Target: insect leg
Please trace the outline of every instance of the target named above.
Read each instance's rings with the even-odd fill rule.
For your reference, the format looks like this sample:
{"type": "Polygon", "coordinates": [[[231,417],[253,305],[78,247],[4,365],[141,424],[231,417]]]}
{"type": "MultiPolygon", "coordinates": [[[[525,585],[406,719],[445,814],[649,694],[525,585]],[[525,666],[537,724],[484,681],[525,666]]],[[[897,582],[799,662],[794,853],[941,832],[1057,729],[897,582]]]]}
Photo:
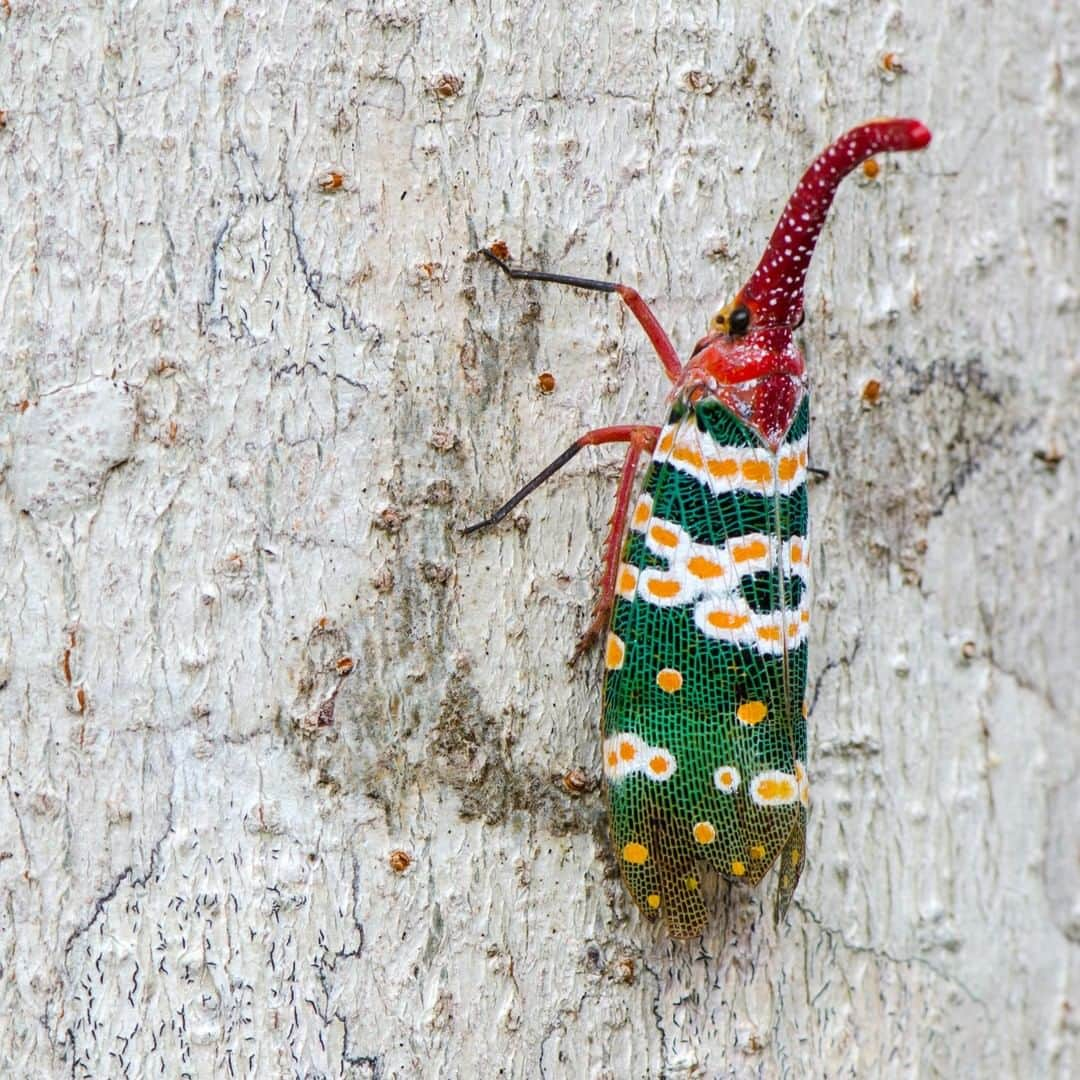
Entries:
{"type": "Polygon", "coordinates": [[[592,291],[619,294],[646,333],[671,381],[677,382],[682,373],[682,366],[671,340],[648,305],[636,290],[623,284],[541,271],[514,269],[489,249],[481,249],[483,254],[498,265],[510,278],[517,280],[528,280],[561,284],[592,291]]]}
{"type": "Polygon", "coordinates": [[[661,430],[654,426],[647,427],[639,426],[631,430],[627,452],[624,461],[604,549],[604,568],[598,597],[591,622],[576,647],[571,659],[572,664],[595,642],[606,627],[614,600],[619,570],[622,542],[625,532],[634,482],[642,452],[652,452],[661,430]]]}
{"type": "MultiPolygon", "coordinates": [[[[583,447],[616,442],[632,443],[627,455],[628,462],[632,453],[635,463],[642,449],[652,449],[660,432],[659,427],[647,425],[618,425],[593,430],[582,435],[554,460],[513,495],[487,518],[461,530],[462,535],[467,535],[500,522],[530,494],[572,459],[583,447]],[[635,440],[639,448],[634,450],[635,440]]],[[[627,466],[624,462],[624,470],[619,490],[621,496],[627,466]]],[[[625,522],[625,506],[622,517],[625,522]]]]}
{"type": "Polygon", "coordinates": [[[576,648],[571,661],[575,662],[586,649],[594,643],[604,628],[613,602],[617,580],[621,543],[625,530],[634,481],[642,452],[652,452],[660,433],[660,428],[652,425],[618,425],[593,430],[584,434],[487,518],[463,529],[462,534],[467,535],[501,521],[533,491],[574,457],[585,446],[622,442],[629,444],[622,468],[609,530],[604,549],[604,570],[593,618],[576,648]]]}

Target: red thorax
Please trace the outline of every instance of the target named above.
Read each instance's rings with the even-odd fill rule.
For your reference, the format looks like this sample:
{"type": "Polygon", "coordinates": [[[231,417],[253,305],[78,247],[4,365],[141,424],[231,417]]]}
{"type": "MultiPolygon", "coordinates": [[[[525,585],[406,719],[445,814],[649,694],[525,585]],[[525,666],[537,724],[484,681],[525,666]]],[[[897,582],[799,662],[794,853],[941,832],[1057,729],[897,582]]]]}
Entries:
{"type": "Polygon", "coordinates": [[[691,403],[706,395],[715,397],[759,435],[775,453],[793,421],[805,389],[805,365],[803,355],[792,339],[792,331],[787,326],[751,330],[738,338],[722,333],[710,334],[697,343],[676,392],[684,394],[691,403]]]}

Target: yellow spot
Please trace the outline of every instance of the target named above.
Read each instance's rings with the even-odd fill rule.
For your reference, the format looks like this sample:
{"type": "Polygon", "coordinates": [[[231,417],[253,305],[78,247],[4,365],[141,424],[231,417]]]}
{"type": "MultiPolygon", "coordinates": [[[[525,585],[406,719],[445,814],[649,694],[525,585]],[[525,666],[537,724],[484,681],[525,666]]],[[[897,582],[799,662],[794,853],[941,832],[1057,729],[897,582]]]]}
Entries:
{"type": "Polygon", "coordinates": [[[802,714],[804,718],[808,718],[809,708],[808,702],[805,698],[802,704],[802,714]]]}
{"type": "Polygon", "coordinates": [[[695,451],[681,447],[676,449],[672,455],[672,459],[679,462],[687,463],[696,469],[700,469],[703,464],[703,460],[700,454],[695,451]]]}
{"type": "Polygon", "coordinates": [[[806,466],[807,462],[807,455],[805,451],[801,451],[799,454],[799,462],[801,466],[806,466]]]}
{"type": "Polygon", "coordinates": [[[769,463],[760,461],[751,460],[743,463],[742,468],[743,475],[746,480],[753,483],[764,483],[771,479],[772,471],[769,463]]]}
{"type": "Polygon", "coordinates": [[[791,562],[794,564],[802,562],[802,549],[800,545],[792,544],[790,551],[791,562]]]}
{"type": "Polygon", "coordinates": [[[738,860],[736,860],[731,863],[731,874],[738,877],[744,876],[746,872],[746,868],[744,863],[738,860]]]}
{"type": "Polygon", "coordinates": [[[791,781],[767,777],[758,782],[756,789],[758,796],[763,802],[788,801],[792,799],[795,793],[791,781]]]}
{"type": "Polygon", "coordinates": [[[605,655],[605,663],[608,670],[615,670],[621,668],[625,655],[625,646],[621,639],[613,633],[609,633],[606,646],[605,655]]]}
{"type": "Polygon", "coordinates": [[[791,480],[796,476],[798,467],[798,461],[795,456],[782,458],[778,466],[778,476],[781,481],[786,482],[791,480]]]}
{"type": "Polygon", "coordinates": [[[625,845],[622,852],[623,859],[627,862],[636,865],[642,865],[648,860],[648,850],[644,845],[636,842],[630,842],[625,845]]]}
{"type": "Polygon", "coordinates": [[[761,640],[770,641],[778,641],[780,638],[780,632],[778,628],[773,626],[766,626],[757,628],[757,635],[761,640]]]}
{"type": "Polygon", "coordinates": [[[710,625],[720,630],[736,630],[746,625],[749,620],[749,616],[734,614],[723,611],[712,611],[707,615],[707,620],[710,625]]]}
{"type": "Polygon", "coordinates": [[[693,836],[698,843],[705,845],[713,842],[716,836],[716,831],[714,826],[710,822],[702,821],[695,824],[693,828],[693,836]]]}
{"type": "Polygon", "coordinates": [[[797,849],[792,849],[789,854],[789,859],[792,867],[797,866],[802,853],[797,849]]]}
{"type": "Polygon", "coordinates": [[[661,899],[658,894],[649,894],[647,897],[647,903],[649,907],[654,910],[660,907],[661,899]]]}
{"type": "Polygon", "coordinates": [[[737,708],[737,717],[740,722],[748,726],[752,726],[757,724],[764,720],[768,713],[768,709],[764,702],[758,701],[745,702],[737,708]]]}
{"type": "Polygon", "coordinates": [[[661,776],[667,773],[670,769],[670,763],[666,757],[658,755],[649,760],[649,769],[654,775],[661,776]]]}
{"type": "Polygon", "coordinates": [[[736,475],[738,468],[738,464],[736,460],[732,459],[709,459],[707,463],[708,470],[711,475],[718,478],[730,478],[736,475]]]}
{"type": "Polygon", "coordinates": [[[662,453],[667,453],[672,447],[674,439],[673,432],[669,431],[663,435],[657,447],[658,451],[662,453]]]}
{"type": "Polygon", "coordinates": [[[765,858],[766,850],[763,845],[758,844],[750,847],[750,857],[755,860],[761,860],[765,858]]]}
{"type": "Polygon", "coordinates": [[[732,556],[736,562],[743,562],[755,559],[763,558],[767,555],[768,551],[766,544],[763,541],[757,540],[750,543],[732,548],[732,556]]]}
{"type": "Polygon", "coordinates": [[[655,596],[666,599],[674,597],[679,593],[681,588],[680,583],[676,580],[667,580],[654,578],[650,578],[647,583],[647,588],[650,593],[655,596]]]}
{"type": "Polygon", "coordinates": [[[619,746],[619,755],[621,759],[628,762],[633,761],[636,755],[637,751],[634,745],[629,741],[622,741],[619,746]]]}
{"type": "Polygon", "coordinates": [[[694,876],[690,876],[685,879],[685,884],[688,891],[696,891],[698,888],[698,880],[694,876]]]}
{"type": "Polygon", "coordinates": [[[800,613],[800,620],[804,623],[808,623],[810,619],[810,615],[808,610],[805,610],[800,613]]]}
{"type": "Polygon", "coordinates": [[[618,763],[618,756],[614,750],[613,750],[608,753],[607,760],[609,767],[613,769],[617,767],[618,763]]]}
{"type": "Polygon", "coordinates": [[[690,572],[696,577],[705,579],[723,576],[724,570],[722,566],[702,556],[694,556],[688,560],[687,566],[690,572]]]}
{"type": "Polygon", "coordinates": [[[674,693],[681,689],[683,685],[683,676],[678,670],[665,668],[659,671],[656,677],[656,681],[660,689],[668,693],[674,693]]]}
{"type": "Polygon", "coordinates": [[[618,591],[625,596],[632,594],[636,586],[637,580],[636,572],[625,565],[621,567],[618,582],[618,591]]]}
{"type": "Polygon", "coordinates": [[[650,504],[647,500],[641,499],[636,505],[633,513],[632,524],[639,527],[643,525],[648,521],[651,514],[651,508],[650,504]]]}
{"type": "Polygon", "coordinates": [[[787,627],[787,632],[789,637],[793,637],[797,635],[798,631],[798,624],[794,623],[789,623],[787,627]]]}
{"type": "Polygon", "coordinates": [[[797,782],[801,783],[805,776],[805,772],[801,763],[796,760],[795,767],[795,775],[797,782]]]}

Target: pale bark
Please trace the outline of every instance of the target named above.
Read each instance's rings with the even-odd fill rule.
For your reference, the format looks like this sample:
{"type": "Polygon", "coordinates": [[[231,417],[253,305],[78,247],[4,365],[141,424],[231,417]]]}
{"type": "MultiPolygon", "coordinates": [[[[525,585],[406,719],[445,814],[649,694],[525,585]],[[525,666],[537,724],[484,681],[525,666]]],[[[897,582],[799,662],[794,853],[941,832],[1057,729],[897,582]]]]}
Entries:
{"type": "Polygon", "coordinates": [[[0,1071],[6,1076],[1064,1076],[1080,1072],[1075,1004],[1080,997],[1080,575],[1076,556],[1080,210],[1080,23],[1074,5],[868,4],[586,5],[74,3],[1,5],[0,340],[0,717],[0,1071]],[[811,493],[818,597],[812,635],[811,859],[785,928],[773,931],[768,897],[710,883],[717,916],[701,942],[674,945],[633,911],[616,877],[597,780],[598,664],[565,665],[589,612],[617,453],[590,450],[527,502],[527,519],[466,540],[456,529],[488,510],[590,425],[661,418],[664,378],[638,327],[614,299],[509,283],[471,253],[501,238],[521,263],[628,281],[649,297],[684,352],[752,267],[784,199],[813,153],[858,120],[913,114],[933,128],[933,145],[843,187],[811,273],[804,341],[814,382],[814,458],[832,474],[811,493]],[[578,767],[589,790],[573,795],[561,778],[578,767]]]}

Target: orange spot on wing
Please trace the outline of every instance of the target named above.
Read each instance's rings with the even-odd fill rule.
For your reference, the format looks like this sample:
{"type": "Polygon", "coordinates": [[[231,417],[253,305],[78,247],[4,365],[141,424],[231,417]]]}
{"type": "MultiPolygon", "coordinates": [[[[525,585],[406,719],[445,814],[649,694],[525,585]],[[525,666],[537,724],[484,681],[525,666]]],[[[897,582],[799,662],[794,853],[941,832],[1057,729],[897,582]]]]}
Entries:
{"type": "Polygon", "coordinates": [[[661,899],[658,894],[649,894],[647,897],[647,903],[650,908],[654,910],[660,907],[661,899]]]}
{"type": "Polygon", "coordinates": [[[757,724],[764,720],[768,713],[768,709],[765,703],[761,701],[753,701],[744,703],[738,707],[736,715],[739,721],[745,725],[752,726],[757,724]]]}
{"type": "Polygon", "coordinates": [[[771,479],[772,473],[770,463],[761,461],[751,460],[743,463],[742,468],[743,477],[749,482],[754,483],[765,483],[771,479]]]}
{"type": "Polygon", "coordinates": [[[791,563],[798,563],[802,561],[802,549],[800,545],[792,544],[790,550],[791,563]]]}
{"type": "Polygon", "coordinates": [[[720,610],[710,612],[707,617],[708,624],[720,630],[736,630],[746,625],[749,620],[749,616],[736,614],[720,610]]]}
{"type": "Polygon", "coordinates": [[[679,581],[650,578],[647,583],[647,589],[651,594],[660,598],[671,598],[677,595],[680,591],[681,587],[679,581]]]}
{"type": "Polygon", "coordinates": [[[678,535],[673,531],[655,523],[650,530],[650,535],[655,542],[664,547],[675,547],[678,543],[678,535]]]}
{"type": "Polygon", "coordinates": [[[618,586],[618,591],[623,594],[632,594],[636,586],[636,573],[627,567],[623,566],[620,571],[618,586]]]}
{"type": "Polygon", "coordinates": [[[759,845],[753,845],[750,849],[750,857],[755,860],[763,860],[767,851],[763,845],[757,844],[759,845]]]}
{"type": "Polygon", "coordinates": [[[722,566],[702,556],[694,556],[688,560],[687,566],[690,572],[697,577],[705,579],[723,576],[724,570],[722,566]]]}
{"type": "Polygon", "coordinates": [[[768,641],[778,641],[780,638],[780,632],[778,628],[773,626],[765,626],[757,629],[757,635],[761,640],[768,641]]]}
{"type": "Polygon", "coordinates": [[[673,444],[674,438],[673,432],[669,431],[663,435],[658,444],[657,450],[662,453],[667,453],[671,448],[673,444]]]}
{"type": "Polygon", "coordinates": [[[709,459],[707,463],[707,467],[710,474],[717,478],[730,478],[735,476],[738,470],[738,464],[736,460],[732,459],[709,459]]]}
{"type": "Polygon", "coordinates": [[[805,610],[800,613],[800,620],[804,623],[808,623],[810,619],[810,615],[809,611],[805,610]]]}
{"type": "Polygon", "coordinates": [[[786,482],[791,480],[796,476],[798,469],[798,460],[796,456],[781,458],[778,467],[778,476],[780,480],[786,482]]]}
{"type": "Polygon", "coordinates": [[[756,786],[758,795],[762,801],[768,802],[777,801],[786,801],[792,799],[795,793],[791,781],[772,778],[764,778],[756,786]]]}
{"type": "Polygon", "coordinates": [[[605,655],[605,661],[606,667],[610,670],[615,670],[621,668],[625,655],[625,647],[622,641],[614,633],[609,633],[606,646],[605,655]]]}
{"type": "Polygon", "coordinates": [[[622,857],[627,862],[636,865],[642,865],[648,860],[648,850],[644,845],[636,842],[630,842],[625,845],[622,851],[622,857]]]}
{"type": "Polygon", "coordinates": [[[619,746],[619,756],[625,761],[633,761],[636,755],[637,751],[634,745],[628,741],[622,741],[619,746]]]}
{"type": "Polygon", "coordinates": [[[632,524],[639,526],[644,525],[649,519],[651,512],[651,508],[649,503],[643,500],[639,500],[634,509],[632,524]]]}
{"type": "Polygon", "coordinates": [[[740,546],[736,546],[731,549],[733,559],[737,562],[743,562],[755,559],[764,558],[768,552],[767,545],[762,541],[756,540],[740,546]]]}
{"type": "Polygon", "coordinates": [[[683,677],[681,673],[674,669],[663,669],[657,673],[656,681],[659,687],[667,693],[674,693],[681,689],[683,685],[683,677]]]}
{"type": "Polygon", "coordinates": [[[806,466],[807,462],[807,455],[805,451],[801,451],[799,454],[799,462],[801,466],[806,466]]]}
{"type": "Polygon", "coordinates": [[[662,756],[658,755],[649,760],[649,769],[655,775],[659,776],[668,772],[670,768],[669,760],[662,756]]]}
{"type": "Polygon", "coordinates": [[[614,768],[618,765],[618,754],[613,750],[607,754],[607,762],[610,768],[614,768]]]}
{"type": "Polygon", "coordinates": [[[713,842],[716,836],[716,831],[714,826],[709,822],[702,821],[694,825],[693,830],[694,839],[699,843],[705,845],[713,842]]]}
{"type": "Polygon", "coordinates": [[[738,860],[736,860],[731,863],[731,874],[738,877],[744,876],[746,872],[746,868],[744,863],[738,860]]]}
{"type": "Polygon", "coordinates": [[[684,447],[680,447],[675,450],[671,456],[673,460],[691,465],[694,469],[700,469],[703,464],[702,456],[696,451],[684,447]]]}

